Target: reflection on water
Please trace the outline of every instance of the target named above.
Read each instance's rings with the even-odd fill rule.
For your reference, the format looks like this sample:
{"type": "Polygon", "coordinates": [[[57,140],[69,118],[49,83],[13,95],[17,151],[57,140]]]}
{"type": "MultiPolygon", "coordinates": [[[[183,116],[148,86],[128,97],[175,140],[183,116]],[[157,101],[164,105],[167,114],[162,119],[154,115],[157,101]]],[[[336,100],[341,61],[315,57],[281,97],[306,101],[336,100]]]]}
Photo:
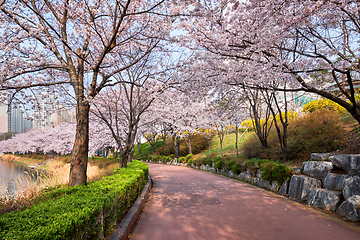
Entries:
{"type": "Polygon", "coordinates": [[[25,190],[27,185],[31,182],[35,182],[40,174],[40,172],[29,168],[23,165],[16,163],[4,161],[0,161],[0,194],[7,194],[12,195],[18,190],[25,190]]]}

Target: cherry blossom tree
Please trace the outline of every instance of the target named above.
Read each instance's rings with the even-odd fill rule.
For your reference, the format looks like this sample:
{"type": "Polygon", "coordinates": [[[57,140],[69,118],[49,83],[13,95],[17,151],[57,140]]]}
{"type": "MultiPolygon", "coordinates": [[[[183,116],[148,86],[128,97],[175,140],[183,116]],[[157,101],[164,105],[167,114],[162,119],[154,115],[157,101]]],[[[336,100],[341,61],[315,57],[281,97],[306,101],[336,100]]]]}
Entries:
{"type": "MultiPolygon", "coordinates": [[[[279,0],[251,1],[225,0],[221,1],[205,0],[197,3],[192,12],[193,18],[188,21],[184,21],[182,26],[186,29],[194,41],[189,46],[211,53],[214,57],[201,61],[205,63],[197,71],[204,75],[204,81],[209,82],[209,77],[214,76],[223,83],[233,85],[243,85],[285,91],[301,91],[316,93],[337,103],[347,109],[356,120],[360,123],[360,107],[356,100],[356,80],[359,76],[359,49],[358,45],[360,28],[359,1],[349,0],[302,1],[296,0],[287,1],[279,0]],[[286,79],[286,85],[273,85],[273,80],[286,79]]],[[[188,35],[183,39],[190,39],[188,35]]]]}
{"type": "Polygon", "coordinates": [[[150,53],[154,49],[161,46],[160,40],[169,36],[171,24],[174,20],[174,13],[181,11],[181,6],[175,1],[156,0],[152,1],[131,0],[121,1],[89,1],[85,0],[77,1],[62,0],[58,1],[45,0],[41,1],[28,0],[14,1],[0,1],[0,28],[2,33],[0,37],[1,66],[0,83],[0,91],[7,91],[12,97],[18,94],[28,94],[24,89],[31,88],[41,91],[46,87],[50,88],[59,85],[63,85],[69,88],[76,102],[76,136],[72,151],[69,186],[86,184],[86,174],[89,136],[89,112],[92,99],[104,88],[115,85],[119,82],[113,76],[135,64],[150,53]],[[124,60],[133,49],[142,52],[136,58],[124,65],[124,60]]]}

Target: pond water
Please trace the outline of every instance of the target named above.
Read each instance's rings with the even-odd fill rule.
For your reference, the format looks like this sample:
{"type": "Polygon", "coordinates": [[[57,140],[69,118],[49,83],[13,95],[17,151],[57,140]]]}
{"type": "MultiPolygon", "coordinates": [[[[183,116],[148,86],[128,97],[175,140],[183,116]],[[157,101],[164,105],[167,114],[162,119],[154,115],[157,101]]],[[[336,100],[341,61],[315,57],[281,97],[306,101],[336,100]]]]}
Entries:
{"type": "Polygon", "coordinates": [[[16,163],[4,161],[0,161],[0,194],[9,194],[11,195],[18,190],[25,190],[29,183],[35,182],[40,174],[38,171],[29,168],[23,165],[16,163]]]}

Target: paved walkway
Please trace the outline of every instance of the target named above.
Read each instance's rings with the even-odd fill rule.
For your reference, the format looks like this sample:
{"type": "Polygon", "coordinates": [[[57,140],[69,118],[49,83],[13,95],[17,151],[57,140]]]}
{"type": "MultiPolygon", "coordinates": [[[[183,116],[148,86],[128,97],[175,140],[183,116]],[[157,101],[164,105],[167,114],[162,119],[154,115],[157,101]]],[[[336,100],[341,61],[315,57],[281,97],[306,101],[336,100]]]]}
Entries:
{"type": "Polygon", "coordinates": [[[346,227],[306,207],[284,198],[271,195],[258,188],[224,177],[210,173],[187,168],[165,165],[150,164],[150,174],[154,182],[154,186],[141,218],[130,240],[152,239],[157,240],[221,239],[262,240],[273,239],[279,240],[283,239],[290,240],[302,239],[311,240],[329,240],[333,239],[342,240],[360,240],[360,232],[346,227]]]}

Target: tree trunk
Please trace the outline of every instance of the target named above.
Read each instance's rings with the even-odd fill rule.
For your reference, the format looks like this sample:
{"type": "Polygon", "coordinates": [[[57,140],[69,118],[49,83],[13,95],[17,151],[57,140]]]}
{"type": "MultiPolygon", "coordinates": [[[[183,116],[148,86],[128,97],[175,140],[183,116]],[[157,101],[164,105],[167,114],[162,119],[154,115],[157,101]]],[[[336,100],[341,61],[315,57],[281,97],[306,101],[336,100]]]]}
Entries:
{"type": "Polygon", "coordinates": [[[221,152],[221,156],[223,156],[223,147],[222,146],[223,140],[220,139],[220,144],[221,152]]]}
{"type": "Polygon", "coordinates": [[[163,137],[163,155],[166,155],[166,136],[164,133],[165,137],[163,137]]]}
{"type": "Polygon", "coordinates": [[[154,142],[150,145],[152,145],[152,154],[154,154],[155,150],[155,144],[157,143],[154,142]]]}
{"type": "Polygon", "coordinates": [[[188,142],[188,146],[189,154],[192,154],[192,150],[191,141],[191,137],[190,135],[188,142]]]}
{"type": "Polygon", "coordinates": [[[175,134],[173,135],[172,136],[174,147],[174,153],[175,155],[177,150],[176,143],[176,138],[175,134]]]}
{"type": "Polygon", "coordinates": [[[76,135],[74,144],[71,155],[70,168],[69,182],[69,186],[86,185],[87,181],[87,173],[88,153],[89,131],[89,111],[90,107],[89,104],[78,101],[76,109],[77,112],[76,117],[77,124],[76,127],[76,135]]]}
{"type": "Polygon", "coordinates": [[[116,160],[117,154],[116,148],[114,148],[112,149],[113,155],[113,160],[116,160]]]}
{"type": "Polygon", "coordinates": [[[137,144],[138,146],[138,154],[140,158],[141,152],[141,146],[140,139],[137,144]]]}
{"type": "Polygon", "coordinates": [[[120,168],[126,168],[127,166],[127,159],[125,155],[124,157],[124,152],[122,148],[120,151],[120,168]]]}
{"type": "Polygon", "coordinates": [[[133,157],[134,153],[135,150],[133,149],[130,153],[129,155],[128,162],[132,162],[133,157]]]}
{"type": "Polygon", "coordinates": [[[238,127],[236,124],[236,141],[235,145],[236,149],[236,155],[238,158],[238,127]]]}

